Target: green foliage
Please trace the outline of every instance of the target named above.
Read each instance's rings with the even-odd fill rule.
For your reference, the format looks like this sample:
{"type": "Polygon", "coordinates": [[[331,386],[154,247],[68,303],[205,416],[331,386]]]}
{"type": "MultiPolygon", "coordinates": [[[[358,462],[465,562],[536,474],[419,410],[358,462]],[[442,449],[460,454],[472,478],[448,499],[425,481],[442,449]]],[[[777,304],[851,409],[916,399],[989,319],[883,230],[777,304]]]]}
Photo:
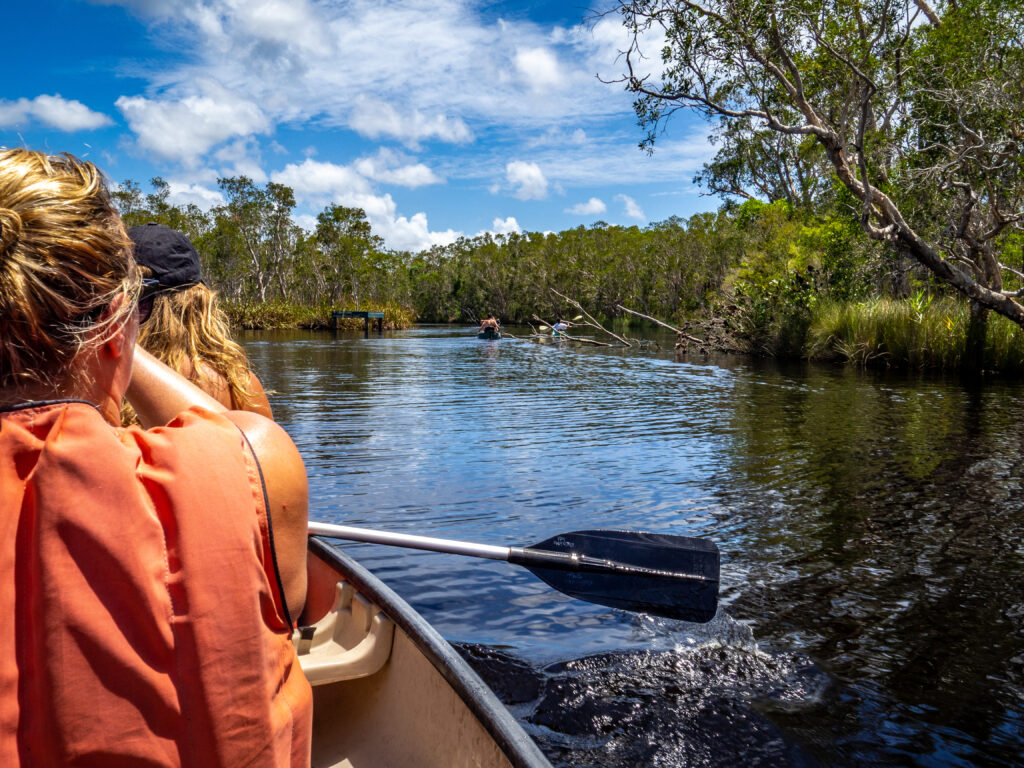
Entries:
{"type": "MultiPolygon", "coordinates": [[[[919,292],[907,300],[881,299],[856,303],[824,302],[815,309],[808,333],[806,353],[810,359],[846,361],[861,365],[882,365],[890,367],[958,369],[964,362],[970,313],[965,302],[950,298],[933,299],[929,294],[919,292]]],[[[984,356],[984,369],[991,371],[1024,371],[1024,332],[1012,322],[998,316],[992,318],[988,325],[984,356]]]]}
{"type": "MultiPolygon", "coordinates": [[[[332,319],[332,312],[337,310],[384,311],[384,328],[408,328],[415,322],[415,317],[409,308],[393,304],[362,306],[339,306],[329,303],[313,305],[276,300],[267,302],[226,302],[222,305],[233,327],[248,329],[303,328],[318,329],[334,328],[336,324],[332,319]]],[[[353,318],[337,321],[338,329],[363,330],[363,319],[353,318]]]]}
{"type": "MultiPolygon", "coordinates": [[[[242,328],[330,327],[332,310],[383,310],[387,327],[407,327],[415,322],[474,322],[490,311],[507,323],[530,321],[535,314],[550,322],[571,309],[553,290],[569,295],[606,323],[622,319],[618,304],[676,324],[725,311],[753,347],[774,354],[892,365],[953,367],[962,364],[968,313],[965,303],[939,295],[931,281],[914,278],[916,287],[905,301],[888,298],[876,253],[864,247],[851,216],[813,213],[784,201],[768,204],[752,200],[684,220],[676,217],[644,227],[620,227],[601,222],[555,234],[528,233],[465,238],[412,255],[386,249],[360,209],[334,205],[322,210],[313,233],[301,232],[290,219],[293,200],[290,189],[240,178],[221,181],[228,202],[206,214],[168,203],[166,185],[158,184],[149,196],[127,181],[117,195],[127,223],[158,219],[191,234],[202,258],[207,282],[222,293],[231,322],[242,328]]],[[[987,324],[986,366],[995,371],[1024,365],[1024,344],[1012,324],[1000,319],[987,324]]],[[[362,329],[362,320],[349,320],[341,326],[362,329]]],[[[1020,259],[1021,239],[1008,239],[1020,259]]]]}
{"type": "Polygon", "coordinates": [[[864,295],[870,290],[869,273],[864,267],[864,257],[851,247],[853,233],[847,221],[831,217],[812,216],[784,201],[767,204],[752,200],[737,207],[736,226],[741,239],[742,259],[727,278],[726,285],[741,313],[744,330],[761,348],[774,354],[800,355],[815,306],[822,300],[847,300],[864,295]]]}
{"type": "Polygon", "coordinates": [[[714,157],[693,180],[711,193],[729,198],[783,200],[792,205],[810,209],[831,199],[833,174],[820,145],[812,138],[781,134],[759,126],[760,121],[744,119],[721,119],[711,136],[712,143],[721,146],[714,157]]]}
{"type": "MultiPolygon", "coordinates": [[[[1024,284],[1018,262],[1024,193],[1024,8],[1018,0],[967,0],[935,3],[901,0],[620,0],[618,10],[631,41],[624,53],[624,87],[636,96],[635,111],[646,136],[641,145],[651,151],[673,113],[688,109],[716,122],[717,154],[696,179],[710,191],[734,200],[757,197],[787,202],[817,216],[851,220],[882,248],[819,245],[815,250],[829,278],[829,295],[839,296],[845,283],[847,299],[855,301],[862,285],[857,275],[874,275],[876,292],[906,298],[915,279],[908,262],[916,261],[936,283],[958,290],[975,301],[974,328],[981,332],[987,311],[998,312],[1024,327],[1024,306],[1014,291],[1024,284]],[[650,41],[661,40],[661,63],[652,70],[650,41]],[[873,257],[860,263],[851,253],[873,257]]],[[[772,311],[767,292],[779,291],[799,306],[803,298],[791,279],[793,268],[768,249],[759,260],[748,255],[739,281],[749,299],[752,325],[759,329],[788,324],[784,313],[772,311]]],[[[844,240],[847,234],[837,229],[830,234],[844,240]]]]}
{"type": "Polygon", "coordinates": [[[279,300],[271,301],[226,301],[222,305],[233,327],[249,329],[268,329],[293,327],[312,328],[330,328],[331,307],[325,305],[312,306],[279,300]]]}
{"type": "Polygon", "coordinates": [[[191,240],[195,241],[208,231],[211,224],[209,216],[192,203],[181,208],[169,202],[170,186],[162,177],[155,177],[149,181],[153,191],[143,196],[140,186],[131,180],[125,181],[120,188],[113,191],[112,196],[120,211],[125,226],[130,227],[154,222],[168,226],[187,235],[191,240]]]}
{"type": "Polygon", "coordinates": [[[713,302],[726,273],[738,256],[731,216],[724,214],[701,214],[687,221],[675,218],[643,228],[614,226],[601,222],[555,234],[530,233],[460,239],[451,245],[435,247],[412,258],[409,266],[410,286],[419,316],[426,321],[475,320],[490,311],[507,321],[528,321],[536,314],[549,320],[567,310],[566,304],[551,291],[557,290],[584,304],[596,317],[609,319],[619,314],[618,304],[660,317],[678,319],[708,307],[713,302]]]}

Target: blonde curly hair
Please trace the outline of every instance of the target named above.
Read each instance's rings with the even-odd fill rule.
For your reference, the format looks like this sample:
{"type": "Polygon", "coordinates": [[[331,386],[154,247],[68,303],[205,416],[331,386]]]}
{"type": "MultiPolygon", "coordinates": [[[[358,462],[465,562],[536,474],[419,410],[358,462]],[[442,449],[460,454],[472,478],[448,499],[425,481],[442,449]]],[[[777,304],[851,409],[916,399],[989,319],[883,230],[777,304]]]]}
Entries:
{"type": "MultiPolygon", "coordinates": [[[[232,404],[235,409],[245,409],[251,402],[250,380],[251,372],[247,357],[241,346],[231,339],[227,317],[219,305],[216,293],[201,283],[186,288],[157,294],[153,299],[153,307],[149,318],[139,327],[138,344],[173,369],[184,375],[203,390],[210,391],[214,383],[211,371],[226,381],[232,404]]],[[[138,422],[134,413],[127,404],[122,410],[122,423],[126,425],[138,422]]],[[[142,276],[148,276],[149,268],[140,266],[142,276]]]]}
{"type": "Polygon", "coordinates": [[[132,256],[132,246],[110,195],[105,178],[93,164],[64,153],[56,156],[21,148],[0,150],[0,389],[11,390],[40,386],[57,389],[67,386],[74,359],[88,348],[101,343],[133,313],[142,281],[132,256]],[[117,296],[125,296],[128,300],[115,303],[117,296]]]}

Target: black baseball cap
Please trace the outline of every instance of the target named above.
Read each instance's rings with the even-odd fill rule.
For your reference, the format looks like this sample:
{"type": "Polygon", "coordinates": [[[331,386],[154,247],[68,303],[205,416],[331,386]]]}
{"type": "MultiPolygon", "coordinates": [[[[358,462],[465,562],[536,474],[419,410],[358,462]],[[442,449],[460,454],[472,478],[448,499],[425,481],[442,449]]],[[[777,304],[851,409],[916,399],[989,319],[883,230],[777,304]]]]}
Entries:
{"type": "Polygon", "coordinates": [[[164,225],[151,222],[144,225],[132,227],[127,232],[134,245],[134,256],[137,264],[150,268],[153,277],[165,288],[185,288],[202,282],[200,263],[197,251],[186,236],[164,225]]]}

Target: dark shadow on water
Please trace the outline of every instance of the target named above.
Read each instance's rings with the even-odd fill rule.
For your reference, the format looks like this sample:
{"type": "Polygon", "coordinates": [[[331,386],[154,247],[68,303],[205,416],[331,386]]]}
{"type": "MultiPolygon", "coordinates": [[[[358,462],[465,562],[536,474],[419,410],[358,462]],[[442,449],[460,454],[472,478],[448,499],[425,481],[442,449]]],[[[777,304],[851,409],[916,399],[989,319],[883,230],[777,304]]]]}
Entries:
{"type": "Polygon", "coordinates": [[[809,696],[820,697],[828,681],[803,658],[773,658],[751,647],[741,648],[713,644],[656,652],[609,652],[551,664],[536,671],[507,651],[480,645],[459,645],[461,653],[522,721],[555,766],[573,767],[742,765],[747,766],[817,766],[817,761],[761,711],[767,709],[802,708],[809,696]]]}

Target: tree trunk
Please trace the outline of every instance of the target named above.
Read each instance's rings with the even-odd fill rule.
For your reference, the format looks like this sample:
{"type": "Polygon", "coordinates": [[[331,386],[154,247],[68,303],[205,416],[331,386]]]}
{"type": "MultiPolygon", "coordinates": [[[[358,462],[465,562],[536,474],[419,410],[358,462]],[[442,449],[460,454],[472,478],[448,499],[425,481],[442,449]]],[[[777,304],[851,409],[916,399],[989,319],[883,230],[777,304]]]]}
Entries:
{"type": "Polygon", "coordinates": [[[983,373],[985,347],[987,335],[987,328],[990,309],[976,300],[970,300],[970,317],[965,340],[965,370],[970,374],[974,375],[983,373]]]}

